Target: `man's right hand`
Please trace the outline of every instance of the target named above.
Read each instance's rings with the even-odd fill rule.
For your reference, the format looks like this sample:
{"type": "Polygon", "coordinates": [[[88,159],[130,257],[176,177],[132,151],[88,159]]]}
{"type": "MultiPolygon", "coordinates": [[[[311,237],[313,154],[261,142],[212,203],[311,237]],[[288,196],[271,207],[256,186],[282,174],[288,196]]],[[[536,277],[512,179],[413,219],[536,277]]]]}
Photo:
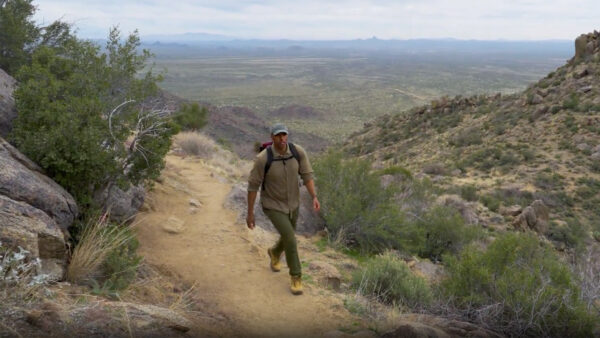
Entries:
{"type": "Polygon", "coordinates": [[[255,225],[255,218],[253,214],[248,214],[246,218],[247,225],[250,230],[254,229],[255,225]]]}

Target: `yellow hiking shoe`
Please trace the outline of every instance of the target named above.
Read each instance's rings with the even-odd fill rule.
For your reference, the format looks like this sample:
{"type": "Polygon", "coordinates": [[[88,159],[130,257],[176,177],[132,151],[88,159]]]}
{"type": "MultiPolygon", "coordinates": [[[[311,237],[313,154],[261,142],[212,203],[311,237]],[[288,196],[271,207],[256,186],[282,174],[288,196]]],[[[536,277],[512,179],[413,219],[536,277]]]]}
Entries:
{"type": "Polygon", "coordinates": [[[291,290],[292,294],[297,295],[301,295],[303,292],[302,285],[302,281],[301,276],[291,276],[291,290]]]}
{"type": "Polygon", "coordinates": [[[281,254],[278,256],[277,256],[273,253],[272,248],[269,248],[268,250],[268,254],[270,258],[270,264],[271,270],[275,272],[279,272],[281,268],[280,260],[281,254]]]}

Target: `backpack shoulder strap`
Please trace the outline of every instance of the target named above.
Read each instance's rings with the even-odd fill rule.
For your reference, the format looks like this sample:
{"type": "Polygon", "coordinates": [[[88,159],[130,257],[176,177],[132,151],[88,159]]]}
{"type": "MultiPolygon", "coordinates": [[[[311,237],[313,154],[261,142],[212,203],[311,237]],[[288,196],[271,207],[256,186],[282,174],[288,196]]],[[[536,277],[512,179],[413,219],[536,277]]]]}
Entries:
{"type": "MultiPolygon", "coordinates": [[[[267,172],[268,172],[274,159],[273,151],[271,145],[270,145],[266,147],[267,155],[267,160],[265,164],[264,170],[264,174],[262,182],[262,189],[264,192],[265,188],[265,184],[267,172]]],[[[300,157],[299,153],[293,143],[288,143],[289,149],[292,154],[292,156],[288,158],[280,159],[277,160],[283,160],[283,161],[287,160],[291,158],[295,158],[297,161],[299,165],[300,163],[300,157]]]]}
{"type": "Polygon", "coordinates": [[[273,151],[270,145],[266,147],[267,156],[267,160],[265,164],[264,170],[264,174],[262,182],[262,190],[265,190],[265,183],[267,172],[268,172],[273,161],[273,151]]]}
{"type": "Polygon", "coordinates": [[[294,144],[290,142],[288,142],[288,145],[291,152],[294,158],[300,163],[300,156],[298,151],[294,144]]]}

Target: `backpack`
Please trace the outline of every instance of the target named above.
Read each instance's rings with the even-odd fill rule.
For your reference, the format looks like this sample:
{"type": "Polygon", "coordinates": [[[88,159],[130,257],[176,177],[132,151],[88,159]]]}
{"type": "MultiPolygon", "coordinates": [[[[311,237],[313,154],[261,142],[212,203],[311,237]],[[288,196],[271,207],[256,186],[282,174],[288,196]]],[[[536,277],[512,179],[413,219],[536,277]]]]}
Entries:
{"type": "Polygon", "coordinates": [[[288,146],[292,156],[285,158],[274,159],[273,151],[271,145],[272,147],[272,142],[267,142],[262,144],[262,145],[258,147],[259,151],[266,149],[267,153],[267,162],[265,163],[263,180],[262,183],[262,190],[265,191],[265,182],[267,173],[269,170],[273,161],[285,161],[294,158],[300,163],[300,156],[296,148],[292,142],[288,142],[288,146]]]}

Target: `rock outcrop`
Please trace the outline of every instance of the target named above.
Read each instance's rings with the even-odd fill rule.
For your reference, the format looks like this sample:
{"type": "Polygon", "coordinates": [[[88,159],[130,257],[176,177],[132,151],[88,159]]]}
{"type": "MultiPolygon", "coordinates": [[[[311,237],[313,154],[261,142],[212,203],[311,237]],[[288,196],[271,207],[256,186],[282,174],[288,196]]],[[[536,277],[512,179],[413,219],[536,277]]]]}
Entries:
{"type": "MultiPolygon", "coordinates": [[[[310,236],[315,234],[319,231],[324,229],[325,223],[323,219],[312,210],[312,200],[304,188],[300,189],[300,200],[299,215],[297,225],[296,232],[303,235],[310,236]]],[[[245,223],[245,218],[247,206],[247,193],[246,186],[242,184],[238,184],[233,187],[226,200],[225,207],[235,210],[239,213],[239,217],[238,222],[245,223]]],[[[260,204],[259,197],[255,204],[255,222],[257,226],[272,232],[277,232],[273,226],[268,218],[263,212],[260,204]]]]}
{"type": "Polygon", "coordinates": [[[77,205],[73,197],[59,185],[44,175],[39,167],[0,137],[0,241],[7,246],[15,248],[19,246],[29,251],[33,258],[40,258],[42,265],[42,273],[46,273],[53,279],[61,279],[66,261],[66,247],[65,240],[68,236],[67,229],[71,224],[78,213],[77,205]]]}
{"type": "Polygon", "coordinates": [[[395,330],[385,333],[380,337],[390,338],[403,337],[426,338],[440,338],[467,337],[490,338],[498,338],[503,337],[496,333],[466,322],[428,315],[410,314],[401,316],[395,330]]]}
{"type": "Polygon", "coordinates": [[[15,102],[12,95],[15,87],[16,81],[9,75],[0,68],[0,136],[5,138],[12,128],[12,122],[17,115],[15,106],[15,102]]]}
{"type": "Polygon", "coordinates": [[[574,61],[585,60],[591,57],[595,54],[600,53],[600,32],[594,31],[593,33],[583,34],[576,38],[575,43],[575,52],[574,61]]]}
{"type": "Polygon", "coordinates": [[[547,206],[540,200],[535,200],[531,205],[523,209],[523,210],[515,219],[512,224],[516,229],[524,231],[529,229],[537,232],[543,235],[548,230],[549,218],[549,211],[547,206]]]}
{"type": "Polygon", "coordinates": [[[110,220],[121,223],[131,220],[137,213],[144,203],[145,194],[145,190],[142,185],[136,186],[130,186],[127,190],[123,190],[116,185],[112,185],[107,188],[96,193],[94,197],[95,201],[101,205],[107,210],[109,210],[110,220]]]}

